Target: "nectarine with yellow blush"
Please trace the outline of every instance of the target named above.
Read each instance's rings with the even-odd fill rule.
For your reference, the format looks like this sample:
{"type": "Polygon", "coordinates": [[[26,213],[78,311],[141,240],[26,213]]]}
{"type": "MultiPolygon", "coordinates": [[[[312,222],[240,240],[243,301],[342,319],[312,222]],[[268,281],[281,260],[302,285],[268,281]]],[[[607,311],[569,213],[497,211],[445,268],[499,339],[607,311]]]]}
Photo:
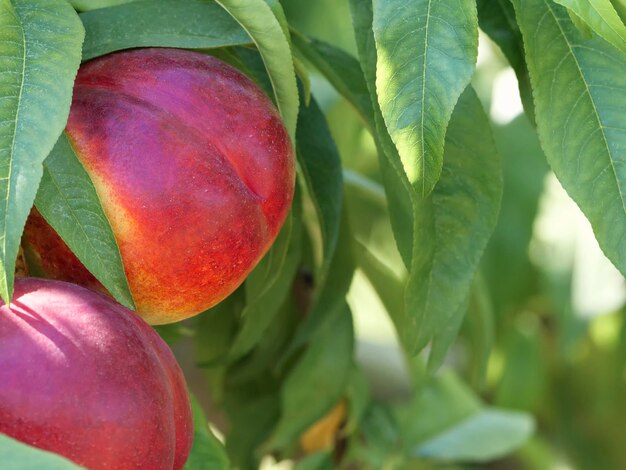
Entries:
{"type": "MultiPolygon", "coordinates": [[[[201,53],[175,49],[147,48],[114,53],[85,63],[78,72],[66,132],[77,155],[92,179],[119,246],[124,267],[139,314],[152,324],[170,323],[201,312],[216,304],[236,289],[272,244],[289,210],[294,190],[295,168],[292,145],[279,115],[272,103],[251,80],[227,64],[201,53]]],[[[97,288],[102,288],[40,217],[33,212],[25,230],[25,245],[45,275],[97,288]]]]}

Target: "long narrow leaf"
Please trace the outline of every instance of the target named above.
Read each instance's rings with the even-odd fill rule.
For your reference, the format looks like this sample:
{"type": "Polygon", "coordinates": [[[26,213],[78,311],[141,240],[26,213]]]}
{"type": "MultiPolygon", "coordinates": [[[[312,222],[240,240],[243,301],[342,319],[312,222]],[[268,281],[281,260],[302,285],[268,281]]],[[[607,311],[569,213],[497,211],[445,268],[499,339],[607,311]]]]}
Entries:
{"type": "Polygon", "coordinates": [[[477,55],[478,37],[478,26],[475,2],[471,0],[373,0],[373,24],[377,53],[376,91],[385,123],[396,146],[409,179],[420,195],[425,196],[431,192],[439,178],[442,169],[444,140],[447,126],[456,102],[471,79],[477,55]]]}
{"type": "Polygon", "coordinates": [[[444,165],[441,178],[431,196],[423,199],[416,214],[419,221],[416,234],[420,248],[414,255],[414,266],[410,273],[406,290],[407,311],[417,332],[415,351],[421,350],[433,337],[438,342],[450,342],[455,335],[465,310],[464,305],[480,259],[496,223],[500,204],[502,189],[501,166],[487,117],[474,91],[469,87],[461,97],[452,117],[446,138],[444,165]]]}
{"type": "Polygon", "coordinates": [[[542,147],[552,168],[562,184],[590,221],[601,248],[622,273],[626,275],[626,246],[623,242],[626,235],[626,157],[624,153],[626,146],[626,127],[624,117],[626,106],[626,56],[600,38],[585,40],[571,22],[565,8],[547,0],[515,0],[514,4],[525,43],[526,54],[536,106],[537,126],[542,147]]]}
{"type": "Polygon", "coordinates": [[[6,302],[10,299],[13,289],[15,262],[24,225],[34,200],[42,174],[42,163],[55,144],[66,123],[69,112],[73,82],[80,62],[81,48],[84,32],[78,16],[68,3],[62,0],[0,0],[0,294],[6,302]]]}
{"type": "Polygon", "coordinates": [[[277,105],[293,143],[295,143],[295,135],[299,105],[298,93],[293,62],[288,40],[283,31],[280,23],[267,3],[263,0],[215,0],[236,19],[247,32],[257,46],[267,69],[277,101],[277,105]]]}
{"type": "Polygon", "coordinates": [[[617,12],[609,0],[553,0],[556,2],[568,8],[590,28],[622,52],[626,54],[626,27],[622,22],[617,12]]]}
{"type": "Polygon", "coordinates": [[[141,0],[100,10],[87,12],[80,15],[86,31],[83,53],[83,61],[119,50],[137,47],[152,47],[213,48],[253,43],[245,31],[229,14],[212,1],[204,0],[163,0],[156,2],[152,0],[141,0]]]}
{"type": "Polygon", "coordinates": [[[94,186],[86,171],[76,156],[64,132],[50,154],[44,162],[44,172],[35,201],[38,210],[85,266],[119,302],[130,308],[135,308],[125,274],[119,249],[109,222],[103,210],[94,186]]]}

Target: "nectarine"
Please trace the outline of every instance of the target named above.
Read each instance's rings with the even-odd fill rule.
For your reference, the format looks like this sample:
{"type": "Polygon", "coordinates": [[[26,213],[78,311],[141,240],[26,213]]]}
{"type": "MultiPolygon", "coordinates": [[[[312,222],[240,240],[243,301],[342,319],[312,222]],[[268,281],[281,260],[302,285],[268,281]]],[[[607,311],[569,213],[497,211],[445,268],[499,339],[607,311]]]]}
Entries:
{"type": "Polygon", "coordinates": [[[68,283],[44,279],[22,278],[16,280],[13,300],[9,307],[0,303],[0,432],[31,445],[54,452],[90,469],[181,469],[189,453],[193,437],[193,426],[189,401],[183,376],[170,350],[154,330],[138,316],[105,295],[68,283]]]}
{"type": "MultiPolygon", "coordinates": [[[[173,322],[201,312],[219,302],[237,288],[272,244],[289,210],[294,190],[295,168],[292,145],[287,132],[273,104],[251,80],[230,66],[210,56],[185,50],[148,48],[114,53],[85,63],[80,69],[75,84],[72,106],[66,132],[76,153],[91,177],[118,242],[125,270],[138,311],[149,323],[158,324],[173,322]]],[[[25,229],[25,244],[47,276],[98,288],[98,283],[68,250],[45,222],[34,212],[25,229]]]]}

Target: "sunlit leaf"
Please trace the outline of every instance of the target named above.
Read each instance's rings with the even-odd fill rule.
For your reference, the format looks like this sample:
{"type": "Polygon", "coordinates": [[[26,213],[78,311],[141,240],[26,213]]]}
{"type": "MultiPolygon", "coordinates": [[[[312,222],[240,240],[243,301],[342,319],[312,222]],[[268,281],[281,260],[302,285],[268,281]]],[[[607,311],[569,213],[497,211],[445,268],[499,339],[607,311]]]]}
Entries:
{"type": "Polygon", "coordinates": [[[585,24],[592,30],[609,42],[618,49],[626,54],[626,27],[622,22],[617,12],[609,0],[553,0],[566,7],[578,17],[585,24]]]}
{"type": "Polygon", "coordinates": [[[371,1],[350,0],[350,6],[361,66],[369,93],[374,112],[375,129],[372,129],[377,143],[380,168],[389,205],[390,218],[396,243],[401,256],[408,269],[411,265],[415,239],[414,231],[416,203],[418,198],[403,168],[401,160],[396,148],[386,129],[379,105],[376,90],[376,71],[377,55],[372,27],[373,16],[372,5],[371,1]]]}
{"type": "Polygon", "coordinates": [[[426,196],[431,192],[439,178],[443,164],[444,140],[448,123],[456,102],[471,79],[477,55],[478,38],[476,5],[472,0],[373,0],[373,28],[377,52],[376,91],[385,123],[397,148],[408,178],[421,196],[426,196]]]}
{"type": "Polygon", "coordinates": [[[276,98],[278,108],[284,121],[292,141],[295,142],[295,136],[299,105],[298,93],[293,62],[288,40],[284,33],[279,21],[268,4],[263,0],[216,0],[221,6],[229,12],[246,31],[257,46],[267,69],[276,98]]]}

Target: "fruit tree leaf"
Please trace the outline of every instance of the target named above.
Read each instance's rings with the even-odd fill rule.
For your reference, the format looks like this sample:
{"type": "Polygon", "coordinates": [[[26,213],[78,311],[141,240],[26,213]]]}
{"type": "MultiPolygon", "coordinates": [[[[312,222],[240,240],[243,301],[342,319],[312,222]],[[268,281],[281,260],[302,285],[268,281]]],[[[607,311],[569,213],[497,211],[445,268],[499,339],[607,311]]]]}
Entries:
{"type": "MultiPolygon", "coordinates": [[[[242,313],[242,323],[229,351],[229,360],[233,361],[239,358],[251,350],[254,345],[264,336],[273,319],[289,293],[301,257],[302,231],[300,212],[293,211],[286,222],[269,252],[246,279],[246,306],[242,313]]],[[[298,203],[293,207],[299,207],[298,203]]]]}
{"type": "Polygon", "coordinates": [[[50,470],[75,470],[83,468],[56,454],[33,447],[29,446],[0,433],[0,461],[4,470],[29,470],[39,468],[50,470]]]}
{"type": "Polygon", "coordinates": [[[138,0],[69,0],[69,2],[76,10],[81,11],[87,11],[97,9],[105,8],[135,1],[138,0]]]}
{"type": "Polygon", "coordinates": [[[480,462],[496,458],[512,451],[524,444],[533,432],[534,423],[530,415],[484,406],[472,390],[449,370],[430,378],[422,385],[421,393],[415,394],[409,402],[396,405],[394,409],[394,415],[399,425],[406,453],[412,456],[444,462],[460,461],[465,462],[480,462]]]}
{"type": "Polygon", "coordinates": [[[416,235],[420,249],[414,253],[413,265],[408,278],[405,296],[410,324],[404,326],[418,331],[414,352],[423,348],[434,336],[438,341],[449,342],[455,334],[465,310],[463,306],[483,251],[496,224],[502,192],[501,166],[487,117],[473,89],[469,87],[461,96],[452,116],[446,137],[444,164],[441,178],[432,194],[420,201],[417,213],[416,235]]]}
{"type": "Polygon", "coordinates": [[[257,46],[267,69],[272,85],[276,99],[277,105],[293,143],[295,143],[295,134],[298,115],[299,103],[298,93],[293,62],[288,40],[283,31],[280,23],[267,3],[263,0],[215,0],[231,14],[247,32],[257,46]]]}
{"type": "Polygon", "coordinates": [[[578,17],[585,24],[592,30],[609,42],[623,53],[626,53],[626,27],[622,22],[617,12],[609,0],[553,0],[557,3],[566,7],[578,17]]]}
{"type": "Polygon", "coordinates": [[[193,445],[184,468],[187,470],[227,470],[231,468],[227,454],[223,445],[213,434],[208,426],[208,422],[200,405],[195,397],[191,394],[190,398],[194,424],[194,434],[193,445]]]}
{"type": "Polygon", "coordinates": [[[497,44],[516,73],[521,99],[524,109],[530,120],[534,123],[534,107],[529,76],[525,60],[522,36],[516,21],[514,8],[510,0],[477,0],[478,18],[480,28],[497,44]]]}
{"type": "Polygon", "coordinates": [[[86,31],[83,53],[83,60],[91,59],[114,51],[137,47],[163,47],[200,48],[204,49],[246,44],[252,44],[244,29],[226,12],[211,0],[189,0],[182,2],[178,0],[142,0],[100,10],[87,12],[80,15],[86,31]]]}
{"type": "Polygon", "coordinates": [[[345,303],[345,299],[352,281],[355,267],[352,251],[352,241],[351,232],[346,211],[343,209],[342,213],[337,246],[330,264],[325,282],[320,285],[315,279],[315,294],[305,314],[305,318],[299,325],[287,349],[281,358],[279,365],[283,365],[296,352],[313,336],[327,324],[333,322],[335,317],[342,314],[345,303]]]}
{"type": "Polygon", "coordinates": [[[422,444],[414,451],[416,456],[424,458],[445,461],[484,462],[504,456],[522,445],[533,434],[534,426],[532,418],[526,414],[495,409],[485,409],[464,420],[422,444]]]}
{"type": "Polygon", "coordinates": [[[134,304],[125,274],[119,249],[109,222],[104,212],[92,182],[76,155],[67,137],[63,132],[52,151],[44,162],[44,172],[35,201],[38,210],[85,266],[120,303],[134,310],[134,304]]]}
{"type": "Polygon", "coordinates": [[[372,133],[375,129],[372,104],[360,64],[353,56],[342,50],[322,41],[308,37],[296,32],[292,32],[292,43],[310,63],[316,67],[339,93],[351,103],[369,128],[372,133]]]}
{"type": "Polygon", "coordinates": [[[567,12],[571,20],[574,25],[579,31],[585,39],[590,39],[593,35],[593,31],[589,25],[571,9],[568,9],[567,12]]]}
{"type": "Polygon", "coordinates": [[[353,6],[355,22],[361,25],[356,30],[363,66],[368,70],[369,82],[366,82],[363,71],[358,61],[347,53],[321,41],[295,33],[293,37],[294,45],[300,49],[305,56],[355,108],[374,137],[379,151],[379,160],[385,184],[385,191],[390,201],[389,208],[397,244],[406,264],[410,264],[413,241],[411,200],[414,196],[407,178],[402,169],[401,163],[394,145],[385,128],[376,99],[374,83],[376,56],[371,29],[367,25],[371,25],[371,8],[367,9],[368,2],[359,2],[353,6]]]}
{"type": "Polygon", "coordinates": [[[611,0],[611,2],[616,11],[624,24],[626,24],[626,0],[611,0]]]}
{"type": "Polygon", "coordinates": [[[626,56],[598,37],[585,41],[571,22],[565,8],[546,0],[515,0],[517,16],[525,42],[526,56],[535,98],[537,126],[542,147],[552,168],[562,184],[590,221],[601,248],[622,273],[626,274],[626,245],[622,242],[626,236],[626,170],[624,150],[626,146],[626,130],[623,111],[626,107],[626,56]]]}
{"type": "Polygon", "coordinates": [[[376,91],[386,126],[398,150],[405,171],[418,194],[425,196],[431,192],[440,176],[443,160],[443,151],[446,129],[456,101],[471,79],[477,55],[478,29],[476,6],[473,0],[373,0],[373,28],[377,52],[376,91]]]}
{"type": "Polygon", "coordinates": [[[531,293],[535,280],[535,268],[529,259],[529,247],[533,230],[533,223],[537,215],[540,198],[543,192],[545,178],[549,168],[539,142],[536,130],[531,126],[525,116],[519,116],[508,124],[494,127],[494,135],[503,163],[503,197],[499,219],[484,256],[482,266],[489,289],[495,313],[500,315],[523,304],[531,293]]]}
{"type": "Polygon", "coordinates": [[[290,372],[281,389],[281,398],[282,410],[280,419],[267,445],[269,449],[282,448],[288,445],[306,429],[332,409],[342,397],[345,391],[353,363],[353,349],[354,337],[351,312],[345,303],[341,311],[312,337],[308,347],[290,372]]]}
{"type": "Polygon", "coordinates": [[[302,459],[297,462],[293,468],[293,470],[331,470],[335,468],[333,461],[332,455],[327,451],[325,452],[318,452],[308,455],[302,459]]]}
{"type": "Polygon", "coordinates": [[[0,285],[0,294],[6,302],[10,299],[13,289],[15,262],[24,225],[33,202],[42,174],[42,163],[55,144],[66,123],[69,112],[73,83],[80,61],[81,48],[84,32],[78,16],[67,2],[60,0],[0,0],[0,285]]]}
{"type": "Polygon", "coordinates": [[[377,145],[380,168],[385,190],[389,204],[389,210],[391,223],[398,250],[407,268],[411,266],[415,240],[414,233],[416,203],[418,196],[412,187],[404,170],[396,148],[384,124],[376,93],[376,71],[377,55],[372,27],[373,16],[372,5],[371,1],[350,0],[350,6],[354,29],[362,70],[370,96],[370,100],[374,109],[374,117],[375,129],[371,129],[377,145]]]}
{"type": "Polygon", "coordinates": [[[315,276],[315,295],[307,309],[306,318],[299,327],[289,347],[283,356],[281,364],[307,342],[308,338],[325,322],[341,311],[354,271],[347,218],[343,209],[343,185],[340,159],[325,118],[313,97],[308,107],[302,105],[298,121],[296,150],[300,167],[319,220],[323,245],[322,264],[315,276]]]}
{"type": "Polygon", "coordinates": [[[317,284],[321,286],[325,283],[337,245],[340,228],[343,199],[343,183],[340,158],[324,116],[315,99],[311,99],[309,106],[301,106],[298,122],[296,151],[300,167],[317,213],[321,230],[323,245],[323,262],[316,280],[317,284]]]}

